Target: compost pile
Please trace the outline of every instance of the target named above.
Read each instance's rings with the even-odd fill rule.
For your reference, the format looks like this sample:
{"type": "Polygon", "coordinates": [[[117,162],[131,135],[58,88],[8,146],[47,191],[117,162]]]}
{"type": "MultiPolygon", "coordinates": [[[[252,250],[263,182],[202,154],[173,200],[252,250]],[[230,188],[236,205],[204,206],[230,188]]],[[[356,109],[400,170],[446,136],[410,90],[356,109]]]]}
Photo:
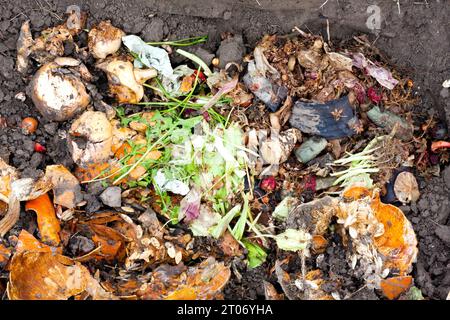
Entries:
{"type": "MultiPolygon", "coordinates": [[[[228,285],[238,286],[244,274],[258,269],[265,278],[263,285],[266,299],[350,299],[362,291],[376,299],[424,299],[411,274],[418,253],[416,235],[400,206],[419,200],[418,180],[439,174],[440,165],[448,161],[446,131],[439,121],[417,111],[420,101],[414,92],[414,81],[399,73],[363,35],[337,45],[296,28],[290,35],[266,35],[248,55],[232,46],[243,38],[225,33],[216,58],[191,49],[208,40],[205,36],[155,43],[147,42],[104,21],[86,30],[87,15],[76,6],[69,6],[64,23],[32,35],[28,21],[23,24],[17,44],[17,69],[30,85],[15,99],[30,100],[45,119],[66,124],[58,133],[72,162],[48,164],[39,177],[25,177],[5,160],[0,158],[0,272],[8,279],[5,288],[0,281],[0,292],[10,299],[222,299],[228,285]]],[[[20,129],[31,136],[40,125],[35,118],[24,118],[20,129]]],[[[37,140],[33,149],[38,153],[52,152],[37,140]]],[[[444,237],[449,227],[440,226],[444,237]]]]}

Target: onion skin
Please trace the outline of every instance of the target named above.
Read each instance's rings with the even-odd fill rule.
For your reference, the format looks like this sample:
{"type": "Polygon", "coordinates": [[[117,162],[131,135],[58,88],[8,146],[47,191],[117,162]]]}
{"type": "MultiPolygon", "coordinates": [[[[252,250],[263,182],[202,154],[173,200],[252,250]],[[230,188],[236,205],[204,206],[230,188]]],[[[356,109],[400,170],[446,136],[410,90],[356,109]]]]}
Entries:
{"type": "Polygon", "coordinates": [[[69,137],[68,142],[72,157],[75,163],[84,168],[92,164],[97,164],[105,162],[110,158],[112,145],[112,126],[104,113],[96,111],[86,111],[77,119],[73,123],[69,132],[69,137]]]}
{"type": "Polygon", "coordinates": [[[102,21],[96,26],[90,30],[88,37],[88,44],[89,50],[93,56],[97,59],[104,59],[109,55],[114,53],[118,51],[122,42],[121,38],[126,35],[123,31],[111,25],[110,21],[102,21]]]}
{"type": "Polygon", "coordinates": [[[144,95],[144,89],[142,85],[144,83],[149,79],[157,76],[157,72],[154,68],[142,69],[135,69],[131,62],[121,57],[111,57],[97,64],[96,66],[107,74],[109,86],[110,94],[115,97],[119,103],[130,103],[132,104],[141,101],[144,95]]]}

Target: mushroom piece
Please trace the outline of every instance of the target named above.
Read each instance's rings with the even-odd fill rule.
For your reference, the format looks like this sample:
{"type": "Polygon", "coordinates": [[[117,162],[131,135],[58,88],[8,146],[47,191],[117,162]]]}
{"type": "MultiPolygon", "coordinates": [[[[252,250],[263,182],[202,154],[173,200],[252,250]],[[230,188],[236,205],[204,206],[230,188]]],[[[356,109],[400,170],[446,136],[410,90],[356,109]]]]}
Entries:
{"type": "Polygon", "coordinates": [[[142,85],[144,83],[148,80],[157,76],[157,72],[154,68],[142,69],[134,68],[132,63],[124,58],[115,57],[97,64],[96,67],[107,73],[109,85],[110,93],[116,98],[119,103],[138,103],[143,97],[144,93],[144,89],[142,85]]]}
{"type": "Polygon", "coordinates": [[[120,48],[122,40],[121,39],[125,34],[122,30],[115,27],[111,25],[110,21],[101,21],[98,25],[91,29],[88,35],[88,44],[89,50],[96,59],[104,59],[109,55],[114,53],[120,48]]]}
{"type": "Polygon", "coordinates": [[[31,97],[35,106],[43,116],[52,121],[65,121],[73,117],[76,113],[85,109],[90,102],[90,98],[82,81],[81,76],[88,80],[90,75],[85,66],[79,61],[72,58],[65,57],[63,58],[57,58],[52,62],[46,64],[40,68],[34,76],[30,84],[31,97]]]}
{"type": "Polygon", "coordinates": [[[106,162],[110,158],[112,143],[112,126],[104,113],[96,111],[86,111],[77,119],[73,123],[69,132],[69,149],[71,150],[73,161],[82,167],[86,167],[91,164],[106,162]]]}

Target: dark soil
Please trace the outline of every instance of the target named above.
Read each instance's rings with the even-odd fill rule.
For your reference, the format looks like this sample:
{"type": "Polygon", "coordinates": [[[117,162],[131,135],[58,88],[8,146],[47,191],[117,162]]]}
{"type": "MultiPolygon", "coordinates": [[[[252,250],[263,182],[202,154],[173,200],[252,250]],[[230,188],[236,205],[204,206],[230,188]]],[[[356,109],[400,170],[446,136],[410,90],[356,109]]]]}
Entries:
{"type": "MultiPolygon", "coordinates": [[[[217,1],[203,0],[128,1],[110,0],[83,1],[75,0],[22,0],[10,1],[0,0],[1,11],[0,16],[0,156],[21,171],[23,176],[35,176],[49,164],[60,163],[71,169],[72,162],[67,153],[65,133],[70,123],[52,123],[42,119],[29,98],[22,102],[14,97],[19,93],[26,91],[27,79],[22,79],[15,70],[16,43],[20,26],[26,19],[30,19],[33,33],[58,24],[68,5],[76,4],[89,14],[88,27],[103,19],[110,19],[114,25],[123,28],[125,32],[139,35],[148,41],[159,41],[164,38],[175,39],[207,34],[210,40],[203,47],[203,54],[213,56],[218,49],[222,32],[241,34],[248,52],[264,33],[288,33],[294,26],[327,36],[326,23],[328,18],[332,41],[345,40],[356,34],[372,32],[365,26],[369,15],[367,8],[373,2],[365,0],[330,0],[320,9],[323,0],[314,1],[228,0],[217,1]],[[30,136],[24,135],[19,128],[20,120],[30,115],[38,119],[39,127],[35,134],[30,136]],[[47,152],[43,154],[34,152],[34,141],[46,146],[47,152]]],[[[450,49],[449,28],[450,4],[448,0],[429,0],[418,4],[414,1],[400,1],[400,14],[395,0],[379,0],[378,5],[381,9],[382,24],[379,33],[370,35],[376,46],[389,56],[392,62],[413,79],[418,92],[422,99],[421,107],[450,123],[450,102],[448,91],[443,90],[441,84],[450,76],[450,49]]],[[[432,299],[445,299],[450,289],[450,243],[444,243],[434,232],[438,225],[449,225],[450,204],[450,167],[437,177],[421,182],[421,198],[417,204],[401,208],[413,224],[419,241],[419,257],[414,269],[415,284],[421,289],[424,295],[432,299]]],[[[266,265],[251,271],[237,264],[233,279],[224,291],[225,298],[246,299],[264,298],[263,280],[275,282],[274,276],[268,273],[266,265]]],[[[358,298],[371,298],[371,292],[360,291],[358,298]]]]}

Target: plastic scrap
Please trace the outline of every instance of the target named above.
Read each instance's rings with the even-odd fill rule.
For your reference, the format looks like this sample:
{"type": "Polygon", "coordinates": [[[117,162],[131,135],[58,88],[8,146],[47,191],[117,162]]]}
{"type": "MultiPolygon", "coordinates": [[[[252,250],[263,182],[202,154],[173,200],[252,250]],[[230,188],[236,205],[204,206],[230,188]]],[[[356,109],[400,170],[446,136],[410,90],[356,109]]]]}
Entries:
{"type": "Polygon", "coordinates": [[[390,133],[396,126],[396,132],[395,136],[400,139],[404,141],[408,141],[412,139],[413,135],[413,126],[407,122],[399,116],[387,110],[383,111],[377,106],[375,106],[367,112],[367,115],[371,121],[372,121],[378,126],[386,129],[390,133]]]}
{"type": "Polygon", "coordinates": [[[370,75],[376,79],[381,85],[391,90],[398,84],[398,80],[395,79],[389,71],[382,67],[377,66],[371,61],[365,58],[364,54],[359,53],[355,53],[353,56],[353,65],[358,68],[363,69],[370,75]]]}
{"type": "Polygon", "coordinates": [[[298,160],[302,163],[307,163],[311,160],[318,156],[326,147],[328,145],[328,141],[324,138],[313,136],[302,143],[300,147],[295,150],[295,154],[298,160]]]}
{"type": "Polygon", "coordinates": [[[324,104],[320,103],[298,101],[294,104],[289,122],[294,127],[305,133],[316,135],[329,139],[333,139],[346,137],[354,135],[356,133],[354,129],[358,121],[349,102],[348,95],[339,99],[324,104]]]}

